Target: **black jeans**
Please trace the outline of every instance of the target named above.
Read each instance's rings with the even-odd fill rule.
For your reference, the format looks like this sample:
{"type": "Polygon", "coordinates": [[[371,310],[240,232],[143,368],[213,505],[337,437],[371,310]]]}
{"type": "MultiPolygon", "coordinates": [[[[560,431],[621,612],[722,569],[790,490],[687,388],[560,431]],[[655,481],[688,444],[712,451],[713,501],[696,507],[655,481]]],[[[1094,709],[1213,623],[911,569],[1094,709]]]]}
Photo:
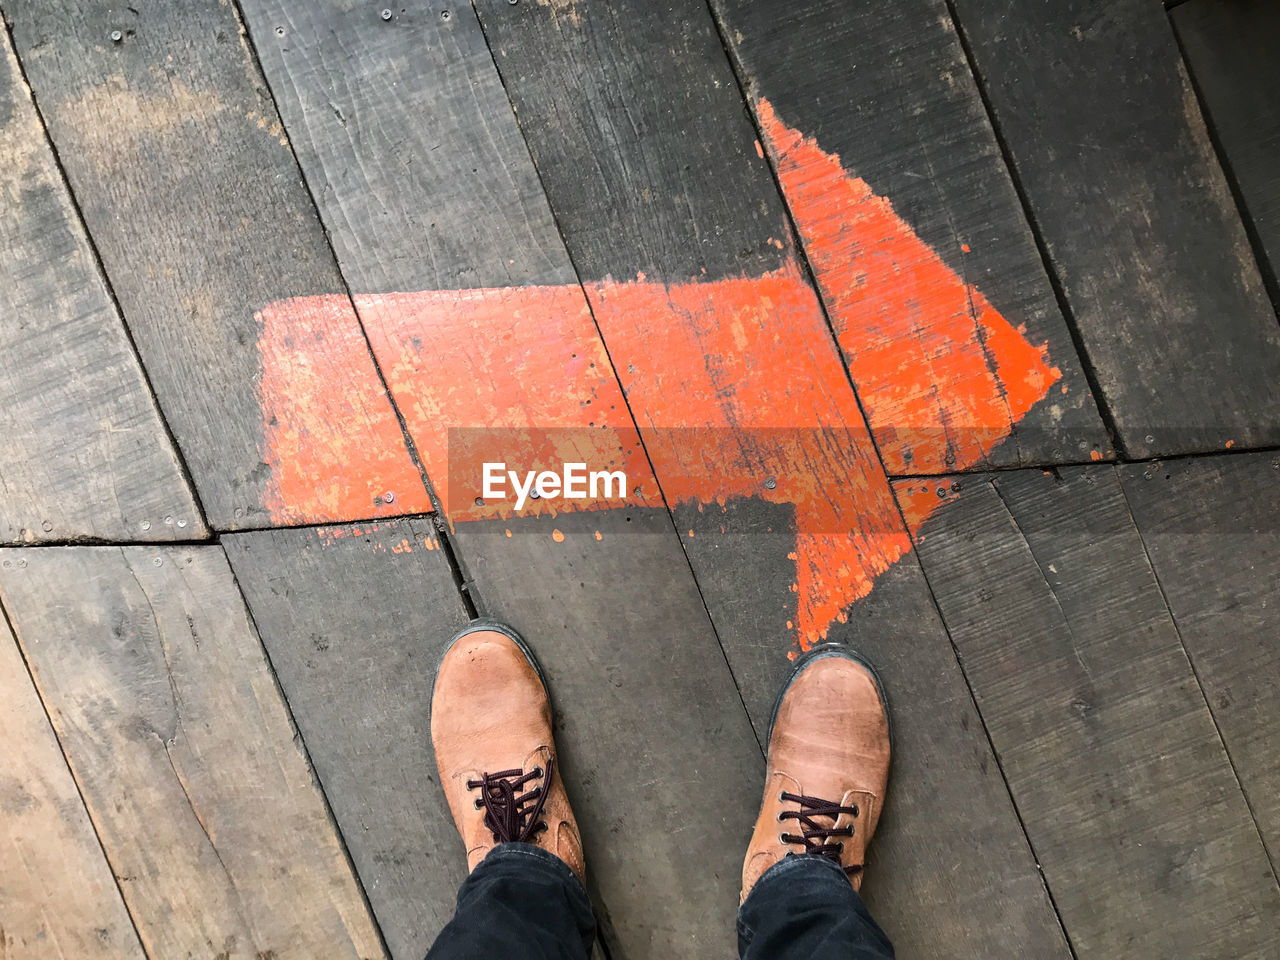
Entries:
{"type": "MultiPolygon", "coordinates": [[[[455,916],[441,933],[428,954],[428,960],[589,960],[596,929],[588,896],[570,868],[552,854],[529,844],[512,843],[497,846],[464,882],[458,896],[455,916]]],[[[893,960],[893,948],[837,865],[820,856],[789,856],[765,873],[738,912],[737,926],[741,960],[893,960]]]]}

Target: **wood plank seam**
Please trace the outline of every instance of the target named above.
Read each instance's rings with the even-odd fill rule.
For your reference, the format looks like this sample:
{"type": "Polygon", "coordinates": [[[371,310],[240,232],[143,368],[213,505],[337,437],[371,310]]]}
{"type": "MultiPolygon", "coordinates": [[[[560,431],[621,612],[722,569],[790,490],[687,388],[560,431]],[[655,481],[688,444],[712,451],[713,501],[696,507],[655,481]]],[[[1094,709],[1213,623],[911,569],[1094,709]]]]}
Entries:
{"type": "MultiPolygon", "coordinates": [[[[1120,483],[1119,488],[1123,497],[1130,521],[1137,533],[1144,557],[1168,614],[1191,673],[1194,678],[1212,723],[1219,743],[1226,757],[1237,787],[1243,798],[1260,844],[1267,855],[1273,881],[1280,889],[1280,876],[1277,872],[1276,861],[1280,852],[1270,848],[1260,826],[1253,802],[1239,775],[1236,761],[1223,735],[1214,706],[1205,689],[1205,685],[1195,659],[1187,648],[1178,619],[1154,564],[1141,526],[1138,522],[1124,484],[1120,483]]],[[[1170,462],[1187,458],[1165,458],[1170,462]]]]}
{"type": "Polygon", "coordinates": [[[1211,111],[1196,73],[1194,62],[1188,55],[1184,41],[1171,10],[1186,0],[1177,0],[1166,6],[1173,34],[1207,131],[1215,153],[1221,166],[1265,286],[1280,320],[1280,278],[1265,251],[1265,247],[1254,220],[1250,213],[1229,153],[1224,147],[1211,111]]]}
{"type": "MultiPolygon", "coordinates": [[[[1029,833],[1023,813],[1010,785],[1003,760],[995,745],[988,723],[975,694],[972,682],[965,667],[965,663],[942,609],[926,567],[921,564],[924,583],[939,621],[942,625],[958,666],[975,713],[979,719],[991,755],[995,762],[1023,837],[1032,855],[1042,887],[1051,907],[1067,948],[1074,960],[1079,960],[1076,948],[1063,920],[1059,906],[1041,865],[1041,860],[1029,833]]],[[[894,497],[895,503],[904,525],[908,529],[913,528],[903,509],[901,497],[894,497]]],[[[931,475],[921,479],[936,481],[938,477],[931,475]]]]}
{"type": "MultiPolygon", "coordinates": [[[[326,247],[338,267],[337,272],[342,291],[355,315],[366,350],[377,376],[381,388],[396,418],[406,450],[429,496],[437,518],[444,516],[440,501],[428,475],[403,413],[390,389],[384,372],[373,350],[361,312],[358,308],[327,229],[324,233],[326,247]]],[[[471,580],[466,574],[460,556],[453,543],[445,522],[435,520],[441,543],[459,593],[470,616],[477,616],[477,605],[471,593],[471,580]]],[[[262,77],[266,94],[283,125],[283,119],[275,93],[270,84],[265,81],[265,72],[253,37],[247,26],[238,0],[229,5],[258,75],[262,77]]],[[[306,176],[301,175],[300,179],[316,218],[323,223],[323,216],[312,187],[306,176]]],[[[300,172],[302,167],[290,137],[287,148],[300,172]]]]}
{"type": "MultiPolygon", "coordinates": [[[[764,158],[777,194],[781,199],[786,225],[806,284],[819,293],[817,297],[822,315],[832,342],[841,351],[840,339],[833,321],[827,296],[823,294],[810,261],[810,256],[792,208],[792,202],[783,186],[777,160],[771,151],[765,151],[764,158]]],[[[743,107],[760,143],[767,143],[770,139],[752,102],[745,77],[746,71],[739,55],[727,37],[727,27],[711,0],[704,1],[723,53],[730,66],[743,107]]],[[[848,362],[843,362],[845,375],[863,419],[868,424],[872,423],[848,362]]],[[[892,479],[900,474],[889,469],[876,429],[869,430],[872,447],[884,473],[892,479]]],[[[972,302],[971,287],[969,311],[976,328],[978,318],[972,302]]],[[[1115,449],[1113,432],[1107,424],[1109,439],[1115,449]]],[[[1089,384],[1096,399],[1099,395],[1091,378],[1089,384]]],[[[1004,387],[1001,382],[998,386],[1003,393],[1004,387]]]]}
{"type": "MultiPolygon", "coordinates": [[[[244,715],[258,718],[262,725],[257,732],[270,734],[273,723],[278,737],[258,744],[268,744],[284,752],[277,754],[275,767],[258,771],[271,775],[277,768],[288,792],[276,799],[297,798],[299,805],[292,813],[301,813],[303,820],[292,821],[296,830],[308,829],[319,831],[320,837],[328,836],[336,841],[336,850],[321,850],[322,843],[313,848],[320,859],[308,864],[302,853],[306,849],[310,855],[311,848],[299,848],[292,851],[299,859],[295,862],[290,857],[280,857],[283,850],[277,847],[274,862],[270,868],[254,863],[265,847],[242,847],[235,850],[237,862],[228,865],[220,845],[229,843],[229,838],[220,836],[221,828],[235,823],[235,808],[238,798],[233,794],[221,799],[229,802],[223,804],[215,794],[198,803],[193,797],[183,770],[186,769],[188,775],[200,776],[207,794],[214,769],[200,769],[198,760],[186,757],[187,763],[176,762],[171,748],[180,737],[189,749],[191,737],[212,736],[214,739],[204,742],[216,757],[221,749],[230,748],[234,760],[256,763],[254,751],[243,752],[241,744],[231,741],[218,742],[219,731],[211,731],[208,715],[201,717],[201,711],[209,708],[214,702],[200,699],[206,688],[194,685],[192,676],[184,676],[179,683],[179,668],[169,659],[178,651],[171,651],[166,639],[166,621],[169,621],[171,630],[174,610],[168,598],[163,599],[166,609],[158,609],[162,606],[162,594],[153,599],[152,594],[158,585],[154,582],[144,584],[149,579],[152,565],[173,570],[162,561],[162,555],[170,561],[183,555],[169,544],[162,551],[149,554],[154,558],[145,567],[146,573],[139,573],[130,562],[131,547],[74,547],[71,551],[64,551],[61,557],[50,562],[54,565],[43,569],[57,571],[57,564],[64,559],[71,563],[81,562],[79,557],[112,557],[104,566],[115,563],[116,554],[127,571],[127,578],[116,577],[114,582],[109,571],[104,577],[123,589],[127,579],[131,591],[136,591],[145,604],[145,607],[135,605],[133,613],[152,625],[157,656],[154,663],[159,672],[160,683],[166,685],[165,696],[171,698],[171,715],[167,718],[172,726],[157,725],[145,718],[146,707],[134,702],[144,712],[129,719],[140,722],[140,727],[131,724],[113,730],[110,722],[90,724],[89,736],[115,737],[117,744],[150,744],[151,746],[137,748],[156,754],[153,741],[158,741],[166,758],[157,762],[167,764],[172,775],[172,783],[185,801],[190,820],[182,813],[172,813],[172,804],[166,805],[165,815],[174,818],[170,826],[179,821],[195,821],[194,830],[198,831],[199,846],[202,851],[208,851],[219,865],[228,899],[219,902],[235,921],[247,924],[241,931],[256,939],[257,933],[252,915],[263,916],[266,892],[282,876],[289,876],[289,870],[302,870],[293,877],[300,888],[316,880],[318,874],[337,868],[338,873],[329,875],[330,888],[337,900],[331,902],[327,909],[317,901],[315,920],[324,915],[327,923],[336,922],[341,935],[332,945],[348,945],[357,952],[363,949],[360,943],[363,934],[374,938],[374,942],[363,940],[368,952],[360,952],[361,958],[377,954],[388,956],[376,918],[371,914],[359,877],[353,871],[344,839],[335,820],[293,716],[238,582],[236,581],[223,550],[205,545],[186,546],[187,565],[198,559],[197,570],[205,566],[206,571],[195,574],[202,577],[207,572],[208,558],[216,556],[223,566],[227,577],[221,586],[215,583],[210,592],[218,595],[210,600],[216,604],[219,599],[238,605],[237,611],[244,616],[240,620],[242,627],[230,626],[231,631],[247,628],[239,637],[221,634],[215,627],[212,644],[206,643],[206,650],[215,651],[207,656],[232,658],[216,664],[216,669],[223,672],[210,688],[217,689],[220,682],[229,680],[225,670],[238,671],[246,663],[254,677],[236,676],[236,682],[254,683],[256,680],[268,680],[269,686],[255,686],[249,700],[256,703],[258,710],[244,715]],[[351,890],[358,891],[359,901],[343,904],[338,889],[332,882],[347,875],[352,880],[351,890]],[[194,693],[197,705],[195,718],[186,716],[182,686],[189,697],[194,693]],[[257,898],[245,898],[242,884],[257,884],[257,898]],[[343,909],[357,908],[358,912],[349,923],[343,909]],[[213,830],[206,824],[206,817],[212,814],[217,819],[213,830]],[[319,807],[306,810],[309,799],[319,799],[319,807]],[[324,858],[341,852],[337,863],[324,858]],[[359,931],[361,920],[369,924],[367,930],[359,931]],[[203,809],[206,802],[211,809],[203,809]],[[188,762],[195,766],[187,768],[188,762]]],[[[133,860],[132,873],[128,867],[121,868],[106,857],[126,907],[130,898],[125,896],[121,881],[139,880],[141,892],[136,892],[138,915],[131,908],[131,917],[140,942],[147,954],[158,959],[168,949],[163,945],[168,942],[172,946],[175,937],[180,940],[191,935],[192,931],[181,923],[174,924],[170,915],[155,908],[181,902],[181,893],[174,902],[168,900],[168,892],[161,892],[163,902],[158,902],[154,896],[158,892],[154,886],[147,890],[157,879],[146,864],[153,862],[158,865],[166,861],[149,861],[151,854],[146,850],[146,840],[139,841],[144,835],[127,825],[128,814],[112,824],[112,818],[123,811],[120,803],[104,804],[103,783],[93,784],[95,774],[101,778],[103,770],[95,769],[93,751],[81,750],[77,760],[82,764],[88,785],[82,785],[66,750],[62,751],[105,855],[107,847],[114,844],[116,851],[133,860]],[[87,802],[86,790],[99,792],[92,803],[87,802]],[[112,843],[103,843],[103,835],[114,835],[112,843]]],[[[61,644],[56,642],[57,636],[41,635],[41,628],[50,625],[31,623],[47,611],[37,592],[39,587],[21,583],[21,578],[32,574],[21,569],[27,566],[25,552],[20,548],[6,550],[5,575],[8,579],[12,573],[18,577],[5,582],[6,596],[10,587],[14,595],[6,597],[10,604],[5,609],[6,620],[13,627],[13,634],[55,733],[63,724],[68,738],[73,739],[87,735],[82,725],[84,715],[77,716],[77,711],[96,698],[75,697],[62,703],[57,712],[60,720],[55,724],[49,712],[50,697],[68,693],[60,684],[67,680],[67,675],[59,676],[55,657],[61,644]],[[42,690],[31,664],[34,654],[29,658],[24,643],[34,643],[47,659],[40,671],[49,690],[42,690]],[[19,632],[16,621],[20,616],[27,616],[28,640],[21,639],[27,631],[19,632]],[[53,643],[41,643],[42,640],[54,639],[53,643]],[[26,614],[21,613],[21,606],[26,605],[26,614]]],[[[185,623],[174,632],[188,643],[187,650],[200,651],[200,636],[197,635],[193,614],[198,621],[211,615],[209,609],[186,606],[194,597],[197,603],[209,598],[207,594],[188,594],[186,598],[178,598],[178,611],[187,610],[185,623]]],[[[307,935],[325,936],[318,932],[319,924],[314,929],[298,926],[302,922],[297,917],[281,917],[282,927],[302,937],[302,930],[307,929],[307,935]]],[[[217,908],[193,907],[193,916],[202,916],[216,926],[227,919],[228,914],[219,912],[217,908]]],[[[178,857],[176,877],[181,890],[181,872],[197,869],[194,862],[185,864],[178,857]]],[[[279,944],[281,953],[291,952],[301,943],[293,938],[279,944]]],[[[65,613],[67,605],[55,603],[50,606],[55,619],[65,613]]],[[[114,655],[99,645],[87,653],[91,657],[114,655]]],[[[237,934],[232,933],[223,944],[226,955],[233,950],[237,934]]],[[[113,628],[115,637],[123,637],[124,624],[119,620],[113,628]]],[[[241,782],[239,788],[262,789],[262,784],[241,782]]],[[[269,792],[260,797],[252,793],[247,796],[251,803],[259,803],[269,792]]],[[[222,884],[221,880],[210,880],[210,891],[222,884]]],[[[250,835],[262,828],[251,820],[250,835]]],[[[261,956],[276,956],[276,950],[264,950],[261,956]]],[[[133,807],[135,812],[145,814],[148,808],[133,807]]],[[[91,630],[104,624],[81,624],[91,630]]],[[[184,582],[181,592],[189,591],[192,585],[184,582]]],[[[108,684],[113,678],[108,667],[108,684]]],[[[289,809],[281,809],[281,813],[291,813],[289,809]]],[[[322,886],[310,892],[314,895],[322,886]]],[[[81,576],[86,568],[81,566],[81,576]]],[[[230,840],[234,850],[234,838],[230,840]]]]}
{"type": "MultiPolygon", "coordinates": [[[[17,629],[9,612],[0,596],[0,620],[7,629],[25,670],[28,681],[40,702],[45,720],[57,745],[67,772],[74,786],[82,808],[93,831],[96,842],[110,873],[118,896],[123,906],[140,949],[143,942],[136,920],[120,885],[121,880],[113,866],[97,824],[94,819],[84,796],[82,786],[74,771],[60,737],[49,713],[48,707],[33,674],[24,649],[17,639],[17,629]]],[[[0,951],[6,947],[4,941],[0,938],[0,951]]],[[[4,637],[0,630],[0,641],[4,637]]],[[[4,18],[0,11],[0,19],[4,18]]]]}
{"type": "MultiPolygon", "coordinates": [[[[650,474],[654,478],[664,507],[670,517],[695,589],[705,612],[709,624],[745,713],[749,714],[741,683],[733,668],[722,638],[692,563],[684,538],[679,537],[673,508],[660,480],[632,405],[628,402],[626,409],[650,474]]],[[[622,382],[617,366],[596,316],[596,310],[576,260],[571,256],[566,257],[587,306],[587,310],[608,363],[611,376],[618,382],[622,382]]],[[[570,248],[559,217],[546,189],[543,172],[535,162],[522,128],[522,140],[534,175],[548,201],[552,223],[563,249],[567,252],[570,248]]],[[[505,78],[498,63],[483,19],[476,11],[476,17],[487,50],[518,128],[520,121],[505,78]]],[[[752,724],[752,731],[763,756],[767,746],[760,740],[759,732],[752,724]]],[[[807,271],[807,264],[802,268],[807,271]]]]}
{"type": "MultiPolygon", "coordinates": [[[[619,385],[626,382],[617,366],[597,314],[603,303],[591,295],[593,290],[585,283],[553,202],[547,190],[543,173],[536,162],[518,115],[507,77],[497,59],[484,20],[477,11],[477,21],[491,60],[526,147],[534,173],[547,198],[552,220],[586,304],[586,309],[608,362],[610,372],[619,385]]],[[[656,467],[633,408],[633,402],[628,397],[626,405],[627,413],[636,432],[635,437],[642,451],[664,507],[669,515],[701,601],[707,611],[712,630],[744,707],[748,702],[741,683],[731,666],[731,660],[695,572],[694,561],[684,537],[679,536],[679,524],[673,499],[663,487],[660,471],[656,467]]],[[[772,165],[766,162],[770,169],[771,181],[780,198],[785,220],[784,224],[800,276],[800,283],[809,291],[814,291],[813,300],[820,313],[831,348],[838,354],[840,350],[826,303],[817,293],[818,289],[798,232],[772,165]]],[[[855,386],[847,363],[840,362],[840,369],[866,433],[866,439],[882,474],[888,475],[888,469],[875,432],[865,427],[869,422],[867,412],[855,386]]],[[[758,136],[763,136],[753,111],[748,108],[735,62],[730,57],[728,61],[746,112],[758,136]]],[[[710,14],[722,51],[725,42],[715,17],[710,14]]],[[[759,744],[759,730],[753,730],[759,744]]]]}
{"type": "Polygon", "coordinates": [[[1032,209],[1026,190],[991,102],[986,83],[978,68],[968,36],[954,6],[954,0],[945,0],[947,10],[998,146],[1004,165],[1015,191],[1055,298],[1071,338],[1112,447],[1118,460],[1127,460],[1128,456],[1115,415],[1089,354],[1060,278],[1054,266],[1040,225],[1032,209]]]}
{"type": "MultiPolygon", "coordinates": [[[[1136,465],[1227,458],[1273,453],[1280,453],[1280,445],[1263,445],[1255,447],[1234,447],[1229,450],[1182,453],[1173,456],[1128,458],[1117,458],[1116,464],[1136,465]]],[[[1097,460],[1075,462],[1062,461],[1051,464],[1034,464],[1030,467],[1041,467],[1047,470],[1057,470],[1075,467],[1088,467],[1097,465],[1097,460]]],[[[892,480],[907,480],[938,481],[939,474],[906,474],[890,474],[892,480]]],[[[983,467],[982,474],[999,474],[1025,471],[1028,467],[1011,466],[983,467]]]]}
{"type": "MultiPolygon", "coordinates": [[[[246,616],[264,657],[273,686],[282,703],[306,762],[311,781],[320,798],[327,820],[337,839],[343,857],[377,937],[385,958],[391,956],[379,917],[373,909],[362,877],[356,868],[347,839],[334,813],[331,802],[317,773],[300,727],[296,721],[292,706],[281,683],[267,644],[263,640],[254,613],[240,584],[239,577],[220,541],[218,547],[227,563],[231,581],[243,604],[246,616]]],[[[174,773],[181,784],[182,780],[175,766],[174,773]]],[[[210,837],[210,847],[219,852],[210,837]]],[[[197,817],[201,827],[207,833],[203,822],[197,817]]],[[[166,754],[170,753],[166,743],[166,754]]],[[[184,795],[187,788],[183,785],[184,795]]]]}
{"type": "MultiPolygon", "coordinates": [[[[59,151],[50,134],[45,116],[26,71],[14,37],[12,23],[1,7],[0,15],[22,82],[29,91],[46,145],[53,155],[54,163],[94,262],[94,267],[109,297],[131,352],[145,384],[153,408],[177,461],[183,481],[188,489],[196,509],[198,522],[208,531],[212,530],[184,452],[179,444],[166,416],[156,397],[150,373],[144,364],[132,331],[124,319],[125,315],[112,282],[105,269],[97,243],[89,228],[78,198],[72,189],[59,151]]],[[[92,543],[97,541],[82,540],[77,543],[92,543]]]]}

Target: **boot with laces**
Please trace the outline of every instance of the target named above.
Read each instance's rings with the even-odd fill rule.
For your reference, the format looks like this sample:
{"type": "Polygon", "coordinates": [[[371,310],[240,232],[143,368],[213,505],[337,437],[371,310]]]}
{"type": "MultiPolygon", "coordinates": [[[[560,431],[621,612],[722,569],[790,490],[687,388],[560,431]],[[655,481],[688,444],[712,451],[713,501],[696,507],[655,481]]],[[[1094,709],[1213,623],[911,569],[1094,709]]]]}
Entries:
{"type": "Polygon", "coordinates": [[[561,858],[582,879],[585,871],[579,831],[557,770],[550,704],[544,679],[531,651],[515,629],[493,620],[476,620],[462,630],[447,649],[437,672],[431,707],[431,733],[440,780],[458,830],[466,846],[469,869],[473,870],[497,843],[531,843],[561,858]]]}
{"type": "Polygon", "coordinates": [[[865,853],[881,813],[888,779],[890,748],[887,702],[873,669],[845,646],[827,643],[807,653],[797,664],[774,709],[770,730],[764,799],[744,863],[741,894],[743,901],[762,874],[788,855],[811,854],[825,857],[842,867],[855,890],[860,889],[865,853]]]}

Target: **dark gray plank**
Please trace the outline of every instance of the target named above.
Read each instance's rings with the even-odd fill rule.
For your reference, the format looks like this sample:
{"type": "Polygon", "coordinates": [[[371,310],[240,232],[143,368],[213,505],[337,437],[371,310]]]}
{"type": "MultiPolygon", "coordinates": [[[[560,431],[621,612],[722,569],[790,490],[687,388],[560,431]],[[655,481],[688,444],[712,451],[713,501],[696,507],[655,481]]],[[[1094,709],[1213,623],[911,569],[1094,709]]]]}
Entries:
{"type": "Polygon", "coordinates": [[[1120,470],[1126,493],[1156,573],[1275,866],[1280,853],[1280,717],[1280,650],[1276,645],[1275,611],[1280,600],[1280,457],[1271,453],[1127,465],[1120,470]]]}
{"type": "Polygon", "coordinates": [[[944,0],[906,0],[886,6],[861,0],[805,0],[783,6],[740,0],[714,0],[723,35],[732,51],[848,365],[891,473],[949,472],[983,462],[1004,465],[1086,460],[1108,453],[1107,436],[944,0]]]}
{"type": "Polygon", "coordinates": [[[5,33],[0,39],[0,356],[6,358],[0,380],[0,435],[5,439],[0,464],[0,543],[87,539],[160,541],[199,538],[207,533],[145,381],[97,268],[5,33]]]}
{"type": "Polygon", "coordinates": [[[312,958],[319,956],[360,960],[385,954],[221,548],[209,547],[0,549],[0,594],[147,953],[151,957],[312,958]]]}
{"type": "Polygon", "coordinates": [[[231,6],[214,0],[176,4],[147,0],[116,9],[81,0],[15,0],[5,5],[17,51],[167,419],[185,455],[212,526],[220,528],[349,519],[430,510],[430,501],[402,440],[399,425],[367,353],[361,353],[362,335],[291,151],[231,6]],[[289,299],[305,294],[339,295],[302,303],[289,299]]]}
{"type": "Polygon", "coordinates": [[[423,957],[452,912],[455,893],[467,871],[447,804],[438,788],[427,716],[435,669],[445,642],[468,618],[430,521],[393,521],[384,523],[229,535],[222,540],[258,629],[393,957],[423,957]]]}
{"type": "Polygon", "coordinates": [[[0,853],[7,868],[0,874],[0,955],[9,960],[37,960],[54,956],[60,960],[142,960],[145,956],[58,743],[10,630],[0,619],[0,742],[5,743],[5,766],[0,781],[0,853]]]}
{"type": "MultiPolygon", "coordinates": [[[[901,957],[943,956],[949,949],[970,957],[1067,957],[1071,955],[1054,914],[971,697],[914,555],[901,561],[879,579],[872,594],[852,607],[847,623],[834,625],[831,638],[850,645],[874,663],[890,697],[894,747],[888,801],[871,848],[862,894],[901,957]]],[[[789,577],[787,570],[743,571],[734,565],[718,570],[707,564],[698,577],[705,593],[739,600],[716,607],[717,626],[725,636],[755,636],[755,643],[735,643],[731,662],[761,739],[766,736],[775,694],[788,675],[792,663],[779,654],[776,625],[745,599],[770,576],[789,577]]],[[[792,535],[756,529],[730,536],[724,553],[753,551],[762,562],[781,556],[792,535]]]]}
{"type": "Polygon", "coordinates": [[[1065,468],[1058,474],[1026,470],[964,480],[916,537],[921,559],[969,678],[1014,798],[1077,957],[1164,956],[1212,958],[1269,956],[1280,933],[1280,892],[1204,699],[1149,564],[1113,467],[1065,468]]]}
{"type": "MultiPolygon", "coordinates": [[[[484,3],[477,6],[576,268],[586,280],[591,305],[742,695],[762,737],[772,700],[795,645],[834,635],[848,639],[843,621],[901,616],[913,626],[904,635],[885,630],[873,643],[897,679],[912,691],[926,677],[932,697],[957,722],[944,760],[941,740],[923,738],[903,757],[904,810],[937,815],[947,805],[970,810],[969,833],[948,832],[948,816],[910,821],[914,837],[889,829],[869,890],[898,941],[925,953],[945,952],[960,941],[972,953],[1062,955],[1063,943],[939,623],[917,617],[931,608],[927,590],[907,553],[909,543],[816,296],[799,271],[781,205],[708,13],[701,4],[554,7],[484,3]],[[967,837],[983,835],[992,854],[958,891],[944,865],[970,859],[967,837]],[[931,923],[921,925],[907,905],[928,901],[931,923]]],[[[910,709],[904,722],[918,734],[926,718],[910,709]]]]}
{"type": "Polygon", "coordinates": [[[1100,6],[1087,0],[1011,5],[1003,0],[954,0],[953,5],[1001,133],[1065,294],[1087,354],[1128,454],[1141,457],[1280,443],[1280,333],[1238,213],[1212,147],[1163,5],[1142,0],[1119,0],[1100,6]]]}
{"type": "Polygon", "coordinates": [[[1276,286],[1280,265],[1280,134],[1280,116],[1275,95],[1280,86],[1280,63],[1274,53],[1280,38],[1280,7],[1267,0],[1195,0],[1176,6],[1170,13],[1197,89],[1207,108],[1208,122],[1224,155],[1222,160],[1238,188],[1263,260],[1260,266],[1270,286],[1273,303],[1280,309],[1280,287],[1276,286]]]}
{"type": "Polygon", "coordinates": [[[395,10],[387,22],[373,9],[337,1],[300,6],[258,0],[245,4],[246,21],[387,377],[456,531],[454,541],[483,611],[507,618],[529,636],[550,676],[559,718],[563,773],[583,828],[590,882],[600,903],[605,936],[621,957],[730,953],[734,940],[732,918],[743,849],[757,804],[753,775],[763,770],[759,751],[674,531],[652,481],[618,510],[506,519],[502,508],[473,507],[476,480],[450,451],[474,427],[515,465],[550,464],[536,437],[547,433],[647,471],[622,400],[499,81],[471,8],[395,10]],[[693,784],[721,799],[713,805],[687,802],[693,784]],[[429,255],[402,254],[427,243],[429,255]]]}

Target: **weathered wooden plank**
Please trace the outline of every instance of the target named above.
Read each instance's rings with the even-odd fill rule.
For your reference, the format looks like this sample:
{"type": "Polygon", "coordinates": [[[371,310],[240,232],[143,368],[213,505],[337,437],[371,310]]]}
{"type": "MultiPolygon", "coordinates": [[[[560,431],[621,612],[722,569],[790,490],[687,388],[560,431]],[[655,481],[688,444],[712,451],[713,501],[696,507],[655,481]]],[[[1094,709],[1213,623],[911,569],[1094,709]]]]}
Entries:
{"type": "Polygon", "coordinates": [[[218,529],[359,518],[430,510],[430,502],[369,355],[350,302],[341,295],[299,304],[291,298],[306,294],[341,294],[341,279],[272,104],[230,4],[207,0],[178,5],[150,0],[115,9],[82,0],[19,0],[5,4],[18,52],[165,415],[186,458],[212,525],[218,529]]]}
{"type": "Polygon", "coordinates": [[[109,960],[141,960],[145,956],[58,744],[8,626],[0,620],[0,740],[5,746],[5,770],[0,776],[0,853],[6,866],[0,878],[0,955],[9,960],[37,960],[41,958],[109,960]]]}
{"type": "Polygon", "coordinates": [[[1280,443],[1280,332],[1231,194],[1212,147],[1163,5],[1142,0],[1118,0],[1102,8],[1088,0],[1011,5],[1001,0],[954,0],[953,7],[1013,163],[1098,382],[1128,454],[1142,457],[1280,443]]]}
{"type": "Polygon", "coordinates": [[[453,912],[454,897],[467,871],[448,806],[438,789],[427,716],[435,670],[446,640],[468,620],[447,561],[429,521],[392,521],[375,524],[236,534],[222,541],[341,831],[393,957],[422,957],[453,912]]]}
{"type": "MultiPolygon", "coordinates": [[[[931,610],[926,588],[906,551],[909,544],[816,297],[804,281],[784,224],[784,213],[705,7],[692,4],[670,8],[624,3],[589,9],[483,3],[477,6],[552,204],[618,375],[743,696],[761,734],[792,645],[843,631],[842,621],[931,610]]],[[[902,759],[913,835],[888,829],[879,850],[882,918],[900,941],[929,954],[955,948],[996,956],[1019,950],[1060,957],[1065,948],[937,619],[919,622],[919,644],[885,630],[879,650],[908,690],[928,677],[933,699],[956,723],[945,759],[942,740],[925,738],[902,759]],[[959,887],[945,865],[973,859],[963,837],[982,835],[992,856],[959,887]],[[946,805],[971,810],[968,834],[950,829],[946,805]],[[906,908],[918,896],[931,904],[930,925],[920,925],[906,908]]],[[[913,704],[904,723],[918,732],[926,720],[913,704]]]]}
{"type": "Polygon", "coordinates": [[[1235,181],[1260,248],[1263,277],[1270,283],[1273,302],[1280,309],[1280,286],[1276,286],[1280,265],[1280,174],[1276,157],[1280,154],[1280,117],[1275,108],[1275,91],[1280,88],[1280,66],[1273,52],[1280,37],[1280,7],[1263,0],[1195,0],[1175,7],[1170,14],[1188,61],[1189,69],[1209,114],[1208,121],[1224,154],[1223,161],[1235,181]]]}
{"type": "Polygon", "coordinates": [[[1280,718],[1275,707],[1280,690],[1280,653],[1275,640],[1275,612],[1280,594],[1280,517],[1276,499],[1280,486],[1280,457],[1274,454],[1249,454],[1190,460],[1127,465],[1119,472],[1153,566],[1274,864],[1280,855],[1280,718]]]}
{"type": "Polygon", "coordinates": [[[1002,465],[1097,459],[1110,452],[1098,412],[944,0],[907,0],[889,5],[843,0],[807,0],[782,6],[739,0],[715,0],[723,34],[735,57],[780,183],[870,423],[891,473],[949,472],[983,462],[1002,465]],[[1027,362],[1040,367],[1039,378],[1029,378],[1008,362],[1006,342],[1022,334],[1027,362]]]}
{"type": "Polygon", "coordinates": [[[381,957],[384,952],[221,548],[53,548],[0,551],[0,593],[147,953],[154,957],[211,956],[234,958],[381,957]]]}
{"type": "Polygon", "coordinates": [[[0,354],[6,359],[0,379],[0,435],[5,439],[0,464],[0,542],[90,539],[176,540],[198,538],[207,533],[138,364],[97,268],[5,33],[0,39],[0,354]]]}
{"type": "Polygon", "coordinates": [[[743,782],[763,766],[757,744],[633,428],[490,57],[471,8],[394,10],[392,20],[337,0],[304,6],[255,0],[244,5],[248,26],[389,382],[456,531],[455,543],[483,612],[507,618],[529,637],[551,678],[564,776],[582,825],[590,880],[600,902],[605,937],[625,957],[729,953],[733,948],[732,907],[740,873],[741,847],[724,838],[747,835],[757,800],[743,782]],[[570,511],[545,503],[513,519],[510,503],[479,504],[478,452],[518,468],[550,467],[573,455],[598,467],[615,460],[644,492],[570,511]],[[721,799],[713,805],[687,802],[694,785],[721,799]],[[426,243],[427,255],[404,255],[426,243]]]}
{"type": "MultiPolygon", "coordinates": [[[[958,491],[945,487],[945,504],[916,537],[922,560],[1076,956],[1264,957],[1272,953],[1280,931],[1280,891],[1135,527],[1113,467],[1013,472],[963,480],[958,491]]],[[[918,502],[919,482],[900,482],[904,505],[918,502]]]]}

